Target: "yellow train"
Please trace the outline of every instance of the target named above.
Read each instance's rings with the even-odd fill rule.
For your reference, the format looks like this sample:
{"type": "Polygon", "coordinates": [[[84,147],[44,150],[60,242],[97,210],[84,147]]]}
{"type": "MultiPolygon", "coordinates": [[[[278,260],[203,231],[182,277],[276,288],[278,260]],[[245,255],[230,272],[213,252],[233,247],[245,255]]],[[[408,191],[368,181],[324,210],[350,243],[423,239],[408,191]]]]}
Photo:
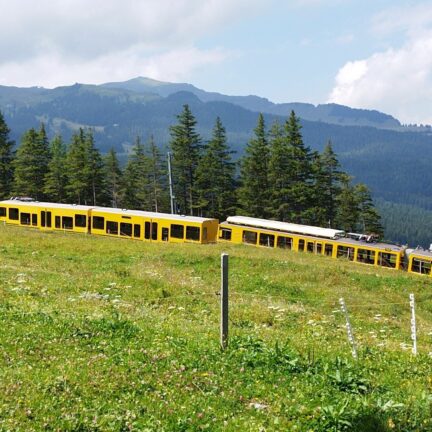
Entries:
{"type": "Polygon", "coordinates": [[[357,263],[406,271],[411,273],[422,274],[432,277],[432,251],[417,249],[411,249],[391,244],[375,242],[372,238],[362,235],[345,233],[344,231],[241,216],[229,216],[226,221],[219,224],[217,219],[203,218],[123,209],[89,206],[37,202],[32,200],[12,199],[0,202],[0,222],[22,226],[32,227],[44,230],[57,230],[127,238],[153,242],[190,242],[203,244],[221,242],[252,245],[271,248],[278,248],[324,255],[334,258],[344,258],[357,263]]]}
{"type": "Polygon", "coordinates": [[[0,221],[10,224],[37,228],[43,230],[58,230],[118,237],[154,242],[179,242],[210,243],[215,241],[218,228],[218,220],[214,219],[140,211],[89,206],[49,203],[13,199],[5,201],[0,201],[0,221]]]}

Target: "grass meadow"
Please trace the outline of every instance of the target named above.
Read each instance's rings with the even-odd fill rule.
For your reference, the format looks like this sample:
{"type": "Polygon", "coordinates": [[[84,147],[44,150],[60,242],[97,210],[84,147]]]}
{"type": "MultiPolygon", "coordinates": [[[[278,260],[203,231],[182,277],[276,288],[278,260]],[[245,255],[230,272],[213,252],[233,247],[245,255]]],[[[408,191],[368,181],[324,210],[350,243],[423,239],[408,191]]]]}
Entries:
{"type": "Polygon", "coordinates": [[[378,269],[310,254],[233,245],[151,244],[135,241],[74,234],[50,233],[1,225],[0,230],[0,431],[292,431],[432,431],[432,279],[384,269],[378,269]],[[230,255],[230,336],[228,349],[222,352],[219,346],[220,256],[223,251],[230,255]],[[344,321],[338,301],[343,296],[349,311],[359,354],[357,362],[352,358],[344,321]],[[409,293],[415,293],[418,334],[418,356],[411,354],[409,293]]]}

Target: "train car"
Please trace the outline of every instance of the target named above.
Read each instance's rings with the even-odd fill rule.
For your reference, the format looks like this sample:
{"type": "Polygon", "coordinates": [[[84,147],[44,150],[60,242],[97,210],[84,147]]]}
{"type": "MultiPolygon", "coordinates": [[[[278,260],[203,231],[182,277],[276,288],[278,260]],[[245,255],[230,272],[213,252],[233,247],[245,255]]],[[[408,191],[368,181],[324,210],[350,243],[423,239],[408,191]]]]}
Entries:
{"type": "Polygon", "coordinates": [[[304,251],[336,258],[343,258],[360,263],[396,269],[400,269],[403,263],[404,247],[383,243],[370,243],[360,238],[356,239],[345,237],[345,231],[261,219],[239,216],[228,217],[226,221],[220,224],[219,228],[218,241],[287,249],[303,252],[304,251]]]}
{"type": "Polygon", "coordinates": [[[0,222],[17,225],[38,228],[44,230],[61,230],[82,233],[89,233],[97,235],[105,235],[149,241],[212,243],[216,242],[218,226],[218,220],[214,219],[149,212],[122,209],[64,204],[49,203],[16,199],[0,201],[0,222]]]}
{"type": "Polygon", "coordinates": [[[92,224],[91,229],[92,234],[123,237],[147,241],[160,242],[191,242],[204,244],[216,242],[218,226],[218,220],[206,218],[132,210],[98,207],[93,207],[91,211],[92,224]]]}
{"type": "Polygon", "coordinates": [[[408,262],[407,271],[410,273],[425,275],[432,277],[432,271],[431,273],[432,263],[432,250],[414,249],[407,249],[406,253],[408,258],[408,262]]]}
{"type": "Polygon", "coordinates": [[[16,199],[10,199],[12,200],[0,201],[0,221],[9,224],[37,228],[43,230],[64,230],[81,233],[87,233],[89,229],[90,206],[50,203],[16,199]]]}

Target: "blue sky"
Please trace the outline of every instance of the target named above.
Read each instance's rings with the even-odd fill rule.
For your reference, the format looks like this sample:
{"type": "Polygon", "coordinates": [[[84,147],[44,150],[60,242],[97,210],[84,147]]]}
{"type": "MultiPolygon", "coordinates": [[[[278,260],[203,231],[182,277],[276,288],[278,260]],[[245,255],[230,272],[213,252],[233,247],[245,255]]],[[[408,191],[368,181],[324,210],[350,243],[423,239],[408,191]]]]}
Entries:
{"type": "Polygon", "coordinates": [[[301,101],[317,104],[331,101],[356,107],[380,110],[394,115],[405,123],[432,123],[432,1],[384,0],[158,0],[46,0],[0,0],[0,7],[7,17],[0,27],[0,85],[37,86],[53,87],[77,82],[94,83],[129,79],[140,75],[165,81],[188,82],[207,90],[236,95],[256,94],[277,102],[301,101]]]}

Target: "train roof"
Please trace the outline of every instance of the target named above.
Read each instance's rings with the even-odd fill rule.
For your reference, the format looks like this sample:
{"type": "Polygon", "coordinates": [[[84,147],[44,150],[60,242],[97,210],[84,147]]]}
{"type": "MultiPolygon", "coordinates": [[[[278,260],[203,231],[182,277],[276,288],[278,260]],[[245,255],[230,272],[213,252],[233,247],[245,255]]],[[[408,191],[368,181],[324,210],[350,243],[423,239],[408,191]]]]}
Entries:
{"type": "Polygon", "coordinates": [[[32,201],[23,200],[15,199],[0,201],[0,205],[23,205],[31,207],[42,208],[54,208],[75,210],[86,211],[93,208],[92,206],[81,205],[71,204],[63,204],[46,202],[32,201]]]}
{"type": "Polygon", "coordinates": [[[64,204],[24,200],[14,199],[9,200],[0,201],[0,205],[22,205],[39,208],[53,208],[73,210],[84,211],[92,210],[94,211],[131,216],[174,220],[191,222],[196,223],[202,223],[206,221],[214,221],[215,219],[183,215],[179,215],[163,213],[152,212],[106,207],[90,206],[71,204],[64,204]]]}
{"type": "Polygon", "coordinates": [[[186,221],[198,223],[202,223],[206,221],[213,221],[216,219],[184,215],[171,214],[154,212],[149,212],[145,211],[124,209],[105,207],[92,207],[92,210],[96,212],[119,214],[126,216],[133,216],[151,218],[165,219],[182,221],[186,221]]]}
{"type": "Polygon", "coordinates": [[[414,255],[422,257],[429,259],[432,259],[432,251],[419,248],[415,249],[407,249],[406,253],[408,254],[406,255],[414,255]]]}
{"type": "Polygon", "coordinates": [[[267,229],[296,234],[301,234],[323,238],[334,239],[345,236],[345,232],[341,230],[296,224],[256,218],[241,216],[231,216],[227,218],[227,222],[231,224],[267,229]]]}

